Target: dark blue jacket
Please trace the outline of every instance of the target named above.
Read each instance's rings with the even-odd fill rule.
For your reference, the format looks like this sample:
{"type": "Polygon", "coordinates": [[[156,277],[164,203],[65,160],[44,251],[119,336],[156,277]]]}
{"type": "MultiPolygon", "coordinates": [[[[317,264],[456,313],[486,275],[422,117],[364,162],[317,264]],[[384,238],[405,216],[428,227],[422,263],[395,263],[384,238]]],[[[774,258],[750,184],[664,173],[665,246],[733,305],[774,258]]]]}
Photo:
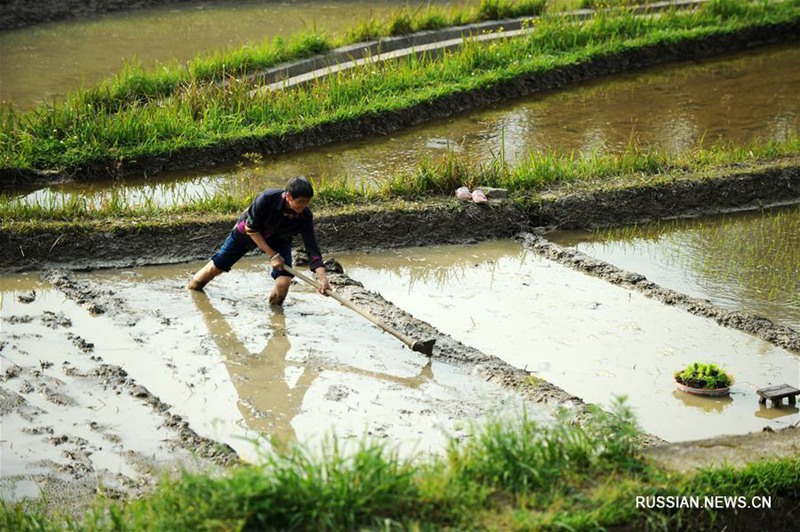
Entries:
{"type": "Polygon", "coordinates": [[[243,235],[249,230],[260,232],[266,241],[272,239],[284,242],[291,242],[292,237],[298,234],[302,236],[306,250],[309,256],[309,266],[312,271],[323,266],[322,254],[320,250],[315,236],[313,216],[311,210],[307,208],[299,214],[291,210],[285,201],[285,192],[280,189],[267,189],[258,195],[248,208],[240,217],[236,225],[236,230],[243,235]]]}

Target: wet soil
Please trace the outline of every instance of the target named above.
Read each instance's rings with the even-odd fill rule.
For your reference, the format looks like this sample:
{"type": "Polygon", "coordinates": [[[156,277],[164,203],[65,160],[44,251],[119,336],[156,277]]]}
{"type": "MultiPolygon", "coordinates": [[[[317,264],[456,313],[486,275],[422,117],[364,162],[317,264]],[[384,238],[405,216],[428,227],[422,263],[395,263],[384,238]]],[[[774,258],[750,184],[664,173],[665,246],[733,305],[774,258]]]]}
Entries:
{"type": "MultiPolygon", "coordinates": [[[[609,181],[557,186],[536,198],[517,202],[494,200],[485,205],[461,203],[454,199],[432,199],[415,203],[375,204],[340,210],[314,210],[318,238],[324,252],[357,251],[454,243],[468,243],[487,239],[508,238],[537,227],[569,229],[588,229],[757,208],[800,200],[800,156],[770,162],[717,169],[713,175],[682,174],[639,178],[637,184],[609,181]]],[[[0,230],[0,273],[50,268],[85,269],[185,262],[209,257],[222,242],[233,223],[233,217],[218,216],[213,219],[140,223],[125,221],[101,227],[52,224],[49,228],[4,225],[0,230]]]]}
{"type": "MultiPolygon", "coordinates": [[[[4,321],[34,324],[63,332],[77,355],[60,367],[42,359],[39,352],[30,350],[27,364],[4,364],[4,373],[0,379],[0,414],[26,419],[30,437],[45,437],[52,447],[62,451],[59,463],[37,463],[41,472],[23,477],[25,482],[59,508],[67,508],[77,516],[96,493],[121,498],[137,496],[151,490],[165,469],[176,475],[189,454],[200,458],[199,468],[237,463],[237,455],[229,446],[197,435],[188,421],[175,413],[175,408],[131,377],[123,367],[106,361],[110,354],[92,335],[84,335],[70,317],[58,311],[57,305],[49,306],[39,291],[33,289],[15,295],[21,309],[31,308],[31,312],[2,317],[4,321]],[[38,411],[33,395],[53,414],[69,408],[81,408],[81,398],[76,395],[76,382],[68,379],[76,379],[110,403],[109,394],[125,397],[149,407],[154,418],[161,418],[159,431],[149,439],[165,442],[168,447],[161,452],[175,460],[153,460],[130,446],[100,417],[85,427],[62,428],[49,423],[54,418],[38,411]],[[125,475],[109,478],[93,468],[91,456],[101,453],[89,435],[96,434],[116,446],[138,472],[135,481],[125,475]],[[32,306],[39,302],[45,310],[39,315],[32,306]]],[[[562,406],[572,411],[578,423],[587,410],[581,399],[475,348],[468,346],[399,308],[338,270],[337,263],[328,262],[330,277],[338,292],[404,333],[415,338],[435,339],[434,361],[467,368],[482,380],[499,385],[513,394],[550,411],[562,406]]],[[[48,271],[43,276],[44,284],[56,287],[64,297],[93,316],[102,316],[132,330],[138,323],[149,320],[161,323],[164,329],[186,329],[187,323],[177,322],[163,306],[147,307],[111,282],[63,271],[48,271]]],[[[731,452],[739,463],[768,456],[793,456],[797,450],[797,440],[790,435],[771,447],[767,456],[757,445],[738,444],[731,452]]],[[[659,451],[645,456],[665,467],[673,467],[682,458],[662,458],[677,453],[657,438],[644,435],[641,442],[644,447],[658,446],[659,451]]],[[[331,381],[323,400],[344,404],[356,391],[340,381],[331,381]]],[[[702,452],[703,446],[730,445],[711,441],[694,445],[701,450],[691,462],[697,465],[718,463],[702,452]]],[[[240,300],[232,307],[237,321],[257,309],[240,300]]],[[[0,349],[6,359],[22,340],[12,335],[0,349]]],[[[453,415],[465,405],[440,402],[439,407],[453,415]]],[[[169,349],[169,345],[144,341],[138,349],[169,349]]],[[[162,287],[169,293],[181,290],[173,281],[162,287]]],[[[147,289],[151,297],[158,297],[159,290],[147,289]]],[[[15,479],[5,478],[0,489],[15,479]]],[[[23,330],[35,335],[35,328],[27,327],[23,330]]],[[[755,434],[753,441],[761,441],[763,436],[755,434]]],[[[27,485],[16,485],[17,494],[27,485]]],[[[18,440],[15,445],[24,447],[26,442],[18,440]]],[[[382,432],[369,433],[381,438],[382,432]]],[[[203,394],[199,386],[194,393],[203,394]]],[[[252,287],[252,281],[242,283],[252,287]]]]}
{"type": "MultiPolygon", "coordinates": [[[[5,302],[0,320],[3,333],[0,348],[0,415],[3,425],[2,474],[0,478],[0,497],[7,502],[28,498],[46,501],[48,511],[72,513],[77,518],[99,493],[114,499],[135,497],[151,491],[164,476],[178,476],[183,470],[215,472],[239,463],[239,457],[228,445],[198,434],[189,423],[120,366],[104,361],[109,353],[95,343],[97,339],[79,332],[72,318],[60,311],[61,304],[42,301],[41,289],[18,294],[18,304],[29,313],[9,313],[5,302]],[[131,426],[140,430],[133,442],[129,439],[131,426]]],[[[101,291],[85,292],[67,278],[54,273],[51,277],[53,283],[93,314],[112,309],[111,305],[97,304],[101,291]]]]}
{"type": "MultiPolygon", "coordinates": [[[[150,490],[166,471],[175,474],[183,467],[206,470],[239,462],[239,454],[226,443],[199,436],[187,419],[175,413],[177,404],[169,404],[131,376],[124,366],[143,377],[139,362],[125,358],[122,365],[107,362],[119,348],[155,362],[144,373],[167,372],[170,356],[151,356],[139,351],[171,349],[163,340],[142,338],[137,324],[150,321],[160,324],[151,336],[180,333],[187,337],[179,340],[182,349],[192,351],[189,326],[161,306],[147,308],[124,291],[119,293],[102,282],[63,271],[46,271],[39,287],[16,295],[16,312],[3,312],[4,327],[22,324],[3,337],[3,373],[0,377],[0,408],[7,434],[4,448],[11,456],[5,458],[0,490],[12,501],[32,490],[31,497],[44,497],[53,510],[65,508],[77,516],[96,492],[121,498],[137,496],[150,490]],[[88,331],[58,309],[60,303],[44,299],[45,287],[55,287],[65,298],[88,313],[90,324],[98,315],[118,325],[117,335],[130,335],[139,345],[111,348],[103,336],[99,322],[88,331]],[[120,426],[113,409],[130,409],[132,403],[150,408],[153,420],[160,418],[145,441],[156,450],[141,451],[131,440],[130,427],[120,426]],[[110,453],[120,456],[128,472],[112,474],[94,462],[110,453]],[[35,460],[36,447],[48,444],[59,458],[35,460]],[[33,338],[42,327],[58,331],[56,342],[33,338]],[[69,411],[79,419],[88,415],[89,424],[73,423],[69,411]],[[29,465],[18,471],[20,461],[29,465]],[[29,314],[19,314],[19,309],[30,310],[29,314]]],[[[337,290],[410,336],[437,340],[435,363],[462,367],[478,381],[509,391],[507,396],[542,405],[543,411],[553,412],[559,407],[571,408],[578,423],[585,413],[584,402],[543,381],[532,381],[527,374],[438,332],[362,287],[329,262],[330,278],[337,290]]],[[[388,390],[373,389],[360,401],[371,403],[388,401],[394,389],[422,387],[420,394],[438,396],[431,399],[435,413],[429,411],[416,422],[430,424],[430,417],[478,419],[490,406],[485,397],[475,396],[472,407],[463,400],[449,400],[432,382],[430,363],[417,378],[390,378],[388,390]]],[[[338,379],[330,382],[324,397],[306,398],[315,404],[329,403],[353,410],[349,396],[358,397],[361,391],[349,387],[347,373],[333,366],[338,379]]],[[[192,396],[205,395],[206,388],[196,379],[212,379],[210,387],[220,387],[216,401],[223,403],[220,383],[214,384],[208,359],[202,361],[204,371],[186,381],[174,376],[169,385],[192,388],[192,396]]],[[[368,433],[376,438],[391,437],[392,445],[400,445],[393,426],[415,434],[422,426],[405,427],[401,418],[385,424],[373,414],[371,423],[378,424],[368,433]]],[[[251,308],[242,301],[234,302],[230,317],[244,324],[242,312],[262,321],[265,308],[251,308]]],[[[414,423],[414,410],[427,405],[411,400],[398,415],[414,423]]],[[[319,373],[319,360],[314,356],[302,364],[313,380],[319,373]]],[[[163,287],[176,300],[186,293],[172,281],[163,287]]],[[[254,407],[255,418],[268,416],[242,395],[239,406],[254,407]]],[[[348,425],[353,413],[332,414],[338,425],[348,425]]],[[[452,384],[469,390],[472,385],[456,375],[452,384]]],[[[256,375],[230,373],[234,382],[256,375]]],[[[642,442],[652,445],[662,440],[644,436],[642,442]]],[[[205,350],[205,342],[198,338],[196,350],[205,350]]],[[[258,359],[257,366],[270,366],[273,362],[258,359]]],[[[229,333],[211,342],[228,342],[229,333]]],[[[446,371],[439,366],[436,371],[438,381],[446,371]]],[[[150,297],[158,297],[158,289],[149,288],[150,297]]],[[[362,354],[350,352],[349,359],[358,359],[362,354]]],[[[196,351],[191,358],[207,358],[196,351]]],[[[352,437],[362,437],[356,426],[352,437]]],[[[360,371],[363,376],[372,376],[371,371],[360,371]]],[[[125,415],[134,427],[133,416],[125,415]]]]}
{"type": "MultiPolygon", "coordinates": [[[[524,233],[521,239],[538,254],[692,312],[713,318],[723,325],[747,331],[777,345],[800,352],[800,333],[754,316],[722,310],[704,301],[666,290],[631,273],[552,244],[543,237],[548,231],[542,224],[588,227],[663,216],[681,216],[799,198],[800,192],[797,160],[788,160],[756,171],[752,169],[728,178],[711,178],[652,184],[635,189],[579,190],[572,188],[550,192],[548,198],[527,211],[512,202],[495,201],[481,206],[442,199],[428,205],[374,206],[355,212],[319,216],[319,228],[325,251],[392,248],[439,243],[466,243],[524,233]]],[[[107,316],[131,324],[137,321],[135,308],[104,285],[77,279],[69,271],[52,271],[55,265],[78,269],[179,262],[210,254],[230,228],[231,220],[210,223],[151,228],[130,227],[108,232],[75,231],[71,233],[18,235],[3,230],[4,250],[19,249],[19,257],[9,257],[5,267],[45,270],[44,280],[94,316],[107,316]]],[[[487,381],[499,385],[525,400],[552,408],[567,406],[580,420],[587,408],[582,400],[522,370],[464,344],[411,315],[343,274],[331,273],[331,279],[339,292],[412,338],[436,338],[434,360],[473,369],[487,381]]],[[[147,404],[156,416],[162,416],[164,429],[171,432],[172,454],[196,453],[205,464],[231,464],[239,458],[229,446],[200,436],[159,398],[129,377],[122,367],[102,362],[102,353],[94,352],[93,339],[74,334],[68,338],[76,350],[99,359],[80,373],[99,386],[110,386],[147,404]]],[[[78,435],[52,434],[52,446],[72,444],[67,454],[71,467],[62,465],[58,475],[45,470],[60,466],[43,464],[44,472],[31,478],[45,495],[79,513],[81,508],[65,501],[75,499],[75,505],[85,504],[97,490],[109,490],[110,479],[100,479],[87,465],[86,454],[93,451],[78,435]]],[[[44,367],[14,365],[6,367],[2,382],[26,380],[22,391],[40,390],[51,408],[73,405],[69,394],[50,380],[44,367]]],[[[25,394],[2,388],[2,415],[30,416],[25,394]]],[[[123,496],[134,496],[153,487],[156,478],[144,476],[145,480],[113,484],[123,496]]],[[[40,316],[14,316],[15,320],[37,320],[49,327],[70,328],[69,319],[54,311],[40,316]]],[[[735,452],[744,461],[761,456],[745,446],[735,452]]],[[[654,436],[643,436],[643,446],[664,443],[654,436]]],[[[35,291],[19,295],[19,302],[36,301],[35,291]]],[[[795,447],[780,446],[781,457],[795,447]]],[[[48,424],[34,427],[46,432],[48,424]]]]}
{"type": "Polygon", "coordinates": [[[657,446],[647,449],[644,454],[650,461],[669,470],[686,473],[702,468],[727,465],[739,468],[746,466],[749,461],[773,459],[800,455],[800,428],[791,427],[780,431],[769,430],[748,435],[730,436],[722,436],[700,441],[686,442],[657,446]]]}
{"type": "MultiPolygon", "coordinates": [[[[794,458],[800,455],[800,428],[795,427],[777,431],[767,431],[740,436],[724,436],[698,441],[673,444],[653,447],[644,451],[645,460],[667,470],[690,474],[700,469],[727,466],[737,469],[746,467],[749,462],[764,460],[794,458]]],[[[692,515],[692,522],[682,523],[681,528],[687,530],[770,530],[793,531],[800,527],[800,517],[797,513],[797,501],[788,497],[782,501],[767,490],[761,495],[771,497],[772,505],[769,510],[718,511],[713,522],[707,514],[698,512],[692,515]]],[[[646,527],[642,525],[622,528],[626,530],[640,530],[646,527]]]]}

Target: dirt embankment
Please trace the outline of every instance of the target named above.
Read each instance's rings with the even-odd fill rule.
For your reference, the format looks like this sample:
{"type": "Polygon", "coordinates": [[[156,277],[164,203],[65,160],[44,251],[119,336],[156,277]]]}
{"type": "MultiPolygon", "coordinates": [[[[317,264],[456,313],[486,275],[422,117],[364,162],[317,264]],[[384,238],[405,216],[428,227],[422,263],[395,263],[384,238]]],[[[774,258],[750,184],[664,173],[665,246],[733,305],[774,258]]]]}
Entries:
{"type": "Polygon", "coordinates": [[[775,345],[800,354],[800,333],[788,327],[776,324],[765,318],[742,312],[725,310],[707,300],[688,296],[660,286],[637,273],[625,271],[610,264],[594,258],[573,249],[566,249],[551,242],[540,236],[526,233],[522,238],[525,245],[541,256],[554,261],[621,286],[638,291],[665,304],[679,307],[693,314],[713,319],[721,325],[749,333],[775,345]]]}
{"type": "MultiPolygon", "coordinates": [[[[470,242],[509,237],[538,227],[593,228],[754,208],[800,200],[800,156],[778,161],[722,170],[718,176],[690,176],[653,178],[651,182],[625,186],[606,183],[584,186],[579,190],[571,185],[562,186],[523,206],[510,202],[492,202],[487,205],[460,204],[454,199],[436,199],[411,205],[379,204],[338,212],[315,211],[318,237],[325,252],[352,251],[470,242]]],[[[173,263],[206,258],[219,246],[232,226],[234,217],[212,220],[139,225],[133,221],[115,224],[110,228],[95,229],[67,224],[49,229],[19,229],[6,225],[0,229],[0,273],[50,268],[83,269],[173,263]]]]}

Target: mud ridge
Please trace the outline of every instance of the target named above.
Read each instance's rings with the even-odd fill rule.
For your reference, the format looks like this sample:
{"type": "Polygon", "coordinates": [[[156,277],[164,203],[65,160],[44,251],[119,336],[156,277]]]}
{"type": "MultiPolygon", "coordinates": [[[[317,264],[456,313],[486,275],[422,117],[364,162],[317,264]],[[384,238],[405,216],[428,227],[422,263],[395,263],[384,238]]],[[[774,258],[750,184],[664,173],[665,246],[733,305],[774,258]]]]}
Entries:
{"type": "MultiPolygon", "coordinates": [[[[238,455],[230,446],[198,435],[181,416],[169,413],[170,405],[166,404],[144,387],[129,377],[123,368],[113,365],[101,364],[91,372],[91,376],[102,382],[104,386],[128,390],[130,394],[151,406],[154,411],[165,418],[164,426],[172,429],[178,432],[180,445],[217,465],[230,466],[240,461],[238,455]]],[[[98,288],[94,283],[74,280],[67,272],[55,270],[42,273],[42,279],[56,287],[69,299],[84,307],[92,314],[105,313],[112,317],[122,318],[126,323],[135,318],[131,309],[126,308],[125,303],[110,291],[98,288]]],[[[79,344],[86,341],[77,337],[79,344]]]]}
{"type": "Polygon", "coordinates": [[[709,301],[693,297],[662,287],[655,283],[647,280],[643,275],[623,270],[606,262],[591,257],[577,250],[564,248],[548,240],[544,236],[528,233],[519,236],[526,247],[543,257],[604,280],[642,293],[667,305],[676,306],[696,315],[713,319],[721,325],[746,332],[779,347],[795,352],[800,354],[800,333],[791,328],[773,323],[771,320],[744,312],[725,310],[709,301]]]}
{"type": "Polygon", "coordinates": [[[129,394],[141,400],[150,406],[158,414],[165,418],[163,426],[177,431],[179,438],[178,443],[172,444],[182,447],[215,464],[223,466],[231,466],[239,463],[239,458],[236,452],[228,445],[198,435],[181,416],[169,413],[170,406],[163,402],[143,386],[137,383],[127,375],[124,369],[114,365],[102,364],[92,372],[92,376],[101,381],[104,385],[127,390],[129,394]]]}
{"type": "MultiPolygon", "coordinates": [[[[108,230],[91,231],[85,228],[67,227],[62,230],[9,231],[6,226],[0,229],[0,273],[55,268],[78,270],[175,263],[208,258],[222,243],[234,224],[235,216],[221,221],[193,222],[174,225],[152,226],[128,224],[108,230]]],[[[371,250],[450,243],[467,243],[483,239],[506,238],[529,227],[526,214],[509,202],[492,206],[460,205],[454,202],[438,200],[402,210],[386,204],[381,208],[365,207],[356,212],[341,214],[325,214],[315,210],[315,222],[318,239],[326,256],[339,251],[371,250]]]]}
{"type": "MultiPolygon", "coordinates": [[[[588,415],[588,405],[579,397],[572,395],[555,385],[539,378],[526,370],[517,368],[492,355],[486,354],[443,333],[428,323],[416,318],[385,299],[378,293],[367,290],[359,283],[343,273],[334,273],[329,276],[331,282],[341,294],[411,338],[422,341],[432,339],[436,341],[432,356],[437,359],[444,360],[452,364],[472,366],[487,381],[496,383],[529,401],[546,404],[554,411],[559,408],[566,408],[572,412],[577,424],[588,415]]],[[[641,434],[639,440],[643,448],[666,443],[663,439],[650,434],[641,434]]]]}
{"type": "Polygon", "coordinates": [[[776,160],[766,164],[756,164],[749,168],[743,165],[735,165],[723,171],[727,174],[704,178],[685,175],[665,178],[651,184],[616,187],[612,184],[598,183],[599,190],[570,192],[562,189],[553,194],[545,194],[537,209],[531,210],[531,224],[535,226],[557,225],[560,229],[586,229],[642,223],[679,217],[690,217],[761,208],[800,200],[800,157],[788,157],[783,160],[776,160]]]}
{"type": "MultiPolygon", "coordinates": [[[[462,204],[453,199],[435,199],[404,206],[385,204],[362,206],[345,213],[332,213],[314,210],[317,235],[325,255],[343,251],[366,251],[393,248],[447,244],[463,244],[489,239],[508,238],[535,227],[554,226],[565,229],[607,227],[662,219],[712,214],[800,201],[800,156],[726,170],[729,174],[709,178],[687,175],[676,178],[662,178],[658,183],[612,187],[602,182],[595,185],[598,190],[574,191],[567,185],[525,205],[500,201],[486,205],[462,204]]],[[[7,224],[0,228],[0,273],[57,268],[74,270],[174,263],[209,258],[222,242],[234,223],[234,216],[220,220],[218,215],[214,221],[193,221],[162,225],[127,223],[108,229],[100,230],[66,225],[63,229],[10,229],[7,224]]]]}

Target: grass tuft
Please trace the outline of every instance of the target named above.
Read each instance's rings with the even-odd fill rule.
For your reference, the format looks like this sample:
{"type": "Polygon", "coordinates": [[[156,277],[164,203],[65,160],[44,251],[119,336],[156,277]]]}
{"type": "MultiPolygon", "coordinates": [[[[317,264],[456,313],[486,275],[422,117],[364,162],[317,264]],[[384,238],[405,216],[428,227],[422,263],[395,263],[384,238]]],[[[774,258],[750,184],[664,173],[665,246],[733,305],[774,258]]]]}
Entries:
{"type": "MultiPolygon", "coordinates": [[[[800,135],[793,135],[782,141],[754,142],[746,146],[720,145],[694,149],[675,155],[643,148],[632,140],[622,153],[605,153],[599,150],[582,155],[557,151],[535,152],[513,165],[505,161],[502,153],[487,162],[476,161],[474,156],[450,151],[438,158],[421,157],[417,169],[386,177],[382,182],[372,183],[347,176],[321,178],[315,185],[315,204],[325,207],[362,205],[376,201],[419,200],[452,195],[456,188],[486,186],[506,188],[515,198],[532,198],[560,185],[588,183],[602,187],[612,182],[624,182],[631,185],[660,176],[665,179],[691,172],[700,174],[711,170],[722,171],[727,167],[800,154],[800,135]]],[[[61,193],[43,192],[30,199],[0,193],[0,219],[5,224],[35,220],[79,223],[83,221],[117,219],[156,220],[185,215],[206,215],[233,216],[244,210],[259,192],[257,172],[253,170],[222,190],[202,191],[190,195],[177,184],[165,185],[140,191],[119,186],[101,192],[61,193]]]]}

